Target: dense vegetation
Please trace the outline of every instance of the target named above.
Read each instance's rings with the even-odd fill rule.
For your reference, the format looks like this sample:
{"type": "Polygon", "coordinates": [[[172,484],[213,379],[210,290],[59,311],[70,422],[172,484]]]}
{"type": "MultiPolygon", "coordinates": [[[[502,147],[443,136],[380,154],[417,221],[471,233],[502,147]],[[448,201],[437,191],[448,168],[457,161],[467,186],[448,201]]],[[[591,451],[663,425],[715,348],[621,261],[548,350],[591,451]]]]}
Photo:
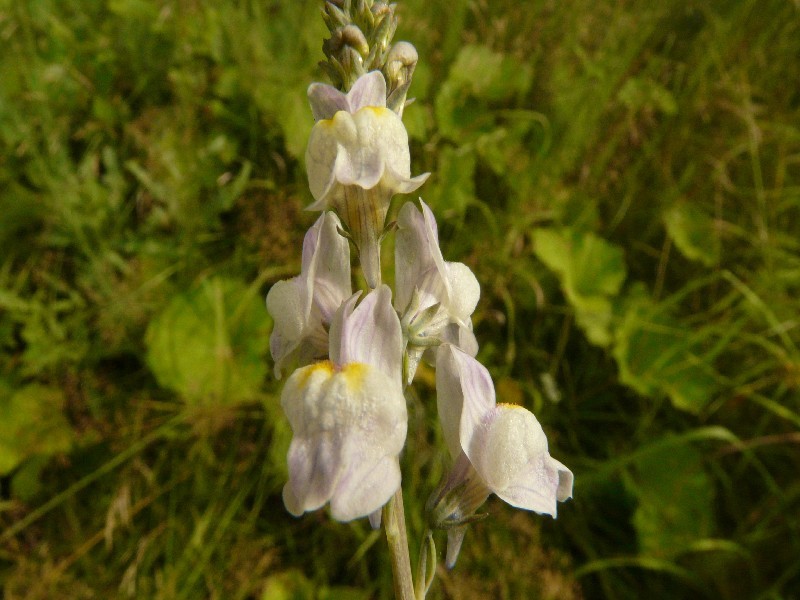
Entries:
{"type": "MultiPolygon", "coordinates": [[[[434,173],[421,192],[439,218],[444,257],[469,263],[483,286],[475,320],[482,362],[490,367],[501,401],[522,403],[536,413],[549,435],[552,454],[576,473],[575,495],[554,521],[489,501],[490,518],[471,528],[456,569],[438,576],[431,598],[797,598],[800,593],[800,99],[800,6],[787,0],[671,0],[656,2],[404,0],[398,37],[415,43],[421,57],[404,118],[412,138],[413,173],[434,173]]],[[[391,577],[383,539],[364,522],[340,525],[321,512],[294,520],[280,502],[289,434],[267,352],[270,323],[262,301],[271,283],[298,272],[303,231],[313,222],[302,157],[312,123],[304,89],[323,76],[316,65],[325,31],[316,1],[111,0],[80,2],[0,0],[0,505],[0,588],[8,599],[83,598],[389,598],[391,577]]],[[[422,370],[410,410],[408,449],[402,461],[411,536],[420,535],[422,506],[447,465],[435,419],[431,371],[422,370]]]]}

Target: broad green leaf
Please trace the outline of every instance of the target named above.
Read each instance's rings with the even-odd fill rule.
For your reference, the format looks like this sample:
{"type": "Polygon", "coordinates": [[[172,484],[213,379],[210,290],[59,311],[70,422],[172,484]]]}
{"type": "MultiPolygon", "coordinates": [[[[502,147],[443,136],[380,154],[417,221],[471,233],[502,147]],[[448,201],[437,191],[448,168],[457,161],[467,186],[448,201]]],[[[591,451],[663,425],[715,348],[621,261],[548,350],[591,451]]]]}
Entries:
{"type": "Polygon", "coordinates": [[[490,103],[510,102],[527,91],[530,87],[532,80],[532,72],[530,66],[481,45],[469,45],[462,48],[451,67],[447,78],[441,87],[435,101],[435,110],[439,132],[452,139],[459,139],[466,135],[490,132],[494,126],[495,118],[490,103]]]}
{"type": "Polygon", "coordinates": [[[207,280],[190,292],[175,297],[159,315],[151,321],[146,332],[147,362],[160,384],[181,394],[188,403],[196,405],[217,404],[231,404],[254,399],[267,371],[265,356],[268,348],[268,330],[269,318],[262,302],[242,282],[216,277],[207,280]]]}
{"type": "Polygon", "coordinates": [[[44,455],[37,455],[23,462],[14,474],[11,481],[11,490],[14,497],[26,502],[32,501],[42,488],[42,482],[40,478],[40,474],[42,470],[48,463],[49,457],[44,455]]]}
{"type": "Polygon", "coordinates": [[[558,276],[565,295],[575,311],[576,320],[592,343],[607,347],[612,342],[611,323],[613,315],[613,306],[611,299],[618,294],[626,275],[626,269],[622,250],[592,233],[563,229],[540,229],[533,232],[534,250],[537,257],[558,276]]]}
{"type": "Polygon", "coordinates": [[[688,259],[698,261],[709,267],[718,263],[720,256],[720,240],[712,219],[693,204],[686,202],[679,202],[664,212],[663,217],[668,233],[680,252],[688,259]]]}
{"type": "Polygon", "coordinates": [[[316,596],[312,582],[308,579],[298,570],[288,570],[271,576],[266,580],[261,596],[262,600],[314,600],[316,596]]]}
{"type": "Polygon", "coordinates": [[[276,91],[275,108],[278,115],[278,121],[283,131],[287,149],[294,157],[303,157],[307,146],[309,136],[314,123],[310,108],[305,98],[306,94],[307,83],[305,80],[296,85],[276,91]]]}
{"type": "Polygon", "coordinates": [[[618,98],[623,104],[632,110],[650,109],[668,115],[674,115],[678,109],[677,101],[671,91],[652,79],[629,78],[619,91],[618,98]]]}
{"type": "Polygon", "coordinates": [[[635,473],[632,484],[639,499],[639,505],[633,518],[642,554],[659,557],[675,556],[686,550],[694,541],[709,537],[713,531],[713,486],[703,467],[702,455],[689,444],[682,444],[642,456],[635,464],[635,473]]]}
{"type": "Polygon", "coordinates": [[[36,384],[31,384],[12,393],[0,392],[0,475],[6,475],[27,459],[39,456],[48,456],[69,451],[73,444],[74,432],[62,412],[64,396],[61,390],[36,384]]]}
{"type": "Polygon", "coordinates": [[[334,586],[329,588],[325,588],[319,591],[317,598],[317,600],[367,600],[372,596],[369,592],[357,588],[340,586],[334,586]]]}
{"type": "Polygon", "coordinates": [[[426,197],[433,208],[444,212],[443,216],[450,214],[463,215],[467,208],[475,199],[474,175],[476,164],[475,152],[468,146],[463,146],[458,148],[444,147],[439,154],[439,161],[437,171],[434,176],[430,191],[426,193],[426,197]]]}
{"type": "Polygon", "coordinates": [[[532,74],[530,65],[520,62],[512,57],[496,52],[486,46],[476,45],[467,45],[461,49],[450,70],[448,81],[462,84],[473,95],[478,98],[493,101],[505,100],[527,91],[532,83],[532,74]]]}
{"type": "Polygon", "coordinates": [[[618,365],[620,381],[644,395],[667,394],[675,407],[690,412],[698,412],[711,400],[717,386],[708,366],[703,369],[702,349],[694,333],[645,297],[642,291],[634,293],[626,308],[625,314],[617,328],[613,355],[618,365]]]}

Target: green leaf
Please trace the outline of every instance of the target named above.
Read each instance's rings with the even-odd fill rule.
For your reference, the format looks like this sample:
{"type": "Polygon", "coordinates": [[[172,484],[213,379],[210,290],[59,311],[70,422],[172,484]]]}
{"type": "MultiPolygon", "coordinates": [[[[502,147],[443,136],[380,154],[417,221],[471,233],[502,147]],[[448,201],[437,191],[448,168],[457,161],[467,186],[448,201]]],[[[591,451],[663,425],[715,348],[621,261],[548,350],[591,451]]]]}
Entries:
{"type": "Polygon", "coordinates": [[[592,343],[602,346],[608,346],[612,343],[611,324],[614,309],[611,299],[618,294],[626,276],[626,268],[622,250],[594,234],[563,228],[559,229],[540,229],[533,232],[534,252],[539,259],[558,276],[565,295],[575,311],[576,320],[592,343]]]}
{"type": "Polygon", "coordinates": [[[477,45],[469,45],[462,48],[451,67],[447,78],[440,88],[435,101],[435,111],[439,130],[443,135],[456,140],[472,133],[485,133],[493,130],[495,119],[491,104],[505,102],[513,105],[514,99],[524,94],[529,89],[532,82],[532,70],[528,64],[520,63],[512,58],[493,51],[488,47],[477,45]]]}
{"type": "Polygon", "coordinates": [[[289,570],[268,577],[263,588],[261,596],[262,600],[314,600],[315,596],[313,583],[308,579],[298,570],[289,570]]]}
{"type": "Polygon", "coordinates": [[[702,455],[688,444],[666,446],[662,451],[645,454],[635,464],[635,474],[632,484],[639,499],[639,505],[633,518],[642,553],[658,557],[674,556],[686,550],[696,541],[710,536],[713,530],[713,486],[703,467],[702,455]]]}
{"type": "Polygon", "coordinates": [[[712,373],[702,367],[707,361],[703,360],[699,337],[647,298],[641,289],[632,294],[622,321],[617,328],[613,355],[618,365],[620,380],[643,395],[667,394],[676,408],[695,413],[702,409],[712,398],[717,386],[712,373]]]}
{"type": "Polygon", "coordinates": [[[276,111],[279,117],[278,121],[283,131],[286,147],[290,154],[295,157],[303,157],[314,121],[307,101],[302,101],[306,94],[307,82],[302,82],[286,89],[280,88],[275,101],[276,111]]]}
{"type": "Polygon", "coordinates": [[[24,502],[31,502],[42,488],[42,483],[40,478],[40,474],[42,470],[47,464],[49,457],[42,455],[37,455],[25,461],[14,474],[11,481],[11,490],[14,497],[18,498],[24,502]]]}
{"type": "Polygon", "coordinates": [[[0,392],[0,475],[6,475],[27,459],[39,456],[47,456],[67,452],[71,449],[74,439],[73,430],[63,414],[64,396],[61,390],[36,384],[32,384],[22,388],[12,394],[0,392]]]}
{"type": "Polygon", "coordinates": [[[530,65],[480,45],[467,45],[461,49],[449,72],[448,82],[459,84],[472,95],[478,98],[495,102],[512,98],[527,91],[532,83],[532,73],[530,65]]]}
{"type": "Polygon", "coordinates": [[[678,249],[686,258],[700,262],[709,267],[719,263],[720,256],[720,240],[712,219],[690,202],[678,202],[662,214],[668,233],[678,249]]]}
{"type": "Polygon", "coordinates": [[[475,196],[474,174],[476,166],[476,155],[470,146],[455,148],[447,146],[440,151],[437,171],[433,179],[433,185],[427,195],[428,202],[435,210],[444,212],[443,216],[454,214],[462,218],[468,206],[474,202],[475,196]]]}
{"type": "Polygon", "coordinates": [[[173,299],[163,312],[151,321],[146,332],[147,362],[160,384],[181,394],[188,403],[196,405],[229,404],[251,400],[256,396],[267,370],[265,357],[268,347],[268,333],[269,317],[260,299],[241,282],[215,277],[206,280],[197,288],[173,299]]]}
{"type": "Polygon", "coordinates": [[[341,586],[333,586],[333,587],[321,589],[317,597],[317,600],[368,600],[371,596],[369,592],[357,588],[341,586]]]}
{"type": "Polygon", "coordinates": [[[677,102],[672,92],[657,82],[649,78],[629,78],[619,91],[618,98],[620,102],[632,110],[650,109],[670,116],[676,114],[678,110],[677,102]]]}

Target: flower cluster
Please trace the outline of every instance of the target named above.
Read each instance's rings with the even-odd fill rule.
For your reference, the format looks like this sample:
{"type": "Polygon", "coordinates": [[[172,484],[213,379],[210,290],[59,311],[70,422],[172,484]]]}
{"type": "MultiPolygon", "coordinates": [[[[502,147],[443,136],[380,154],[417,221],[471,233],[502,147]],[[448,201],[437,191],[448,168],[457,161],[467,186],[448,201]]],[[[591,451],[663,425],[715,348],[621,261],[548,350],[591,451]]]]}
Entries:
{"type": "Polygon", "coordinates": [[[405,444],[407,429],[405,388],[411,384],[421,359],[435,366],[438,415],[453,464],[452,469],[428,503],[429,527],[448,530],[448,566],[454,565],[467,525],[476,519],[476,511],[492,493],[514,506],[555,517],[558,503],[572,496],[572,472],[549,455],[546,436],[534,415],[521,406],[497,403],[490,373],[475,358],[479,348],[470,321],[481,294],[478,281],[466,264],[445,261],[439,246],[437,226],[432,210],[422,201],[405,203],[390,226],[385,225],[392,196],[417,191],[429,174],[411,177],[409,141],[401,116],[416,52],[405,42],[386,50],[385,70],[362,73],[347,92],[316,82],[308,90],[314,124],[306,155],[309,186],[315,201],[307,208],[323,212],[305,236],[300,276],[274,284],[266,299],[275,324],[270,343],[277,378],[294,368],[283,389],[281,402],[294,434],[288,453],[289,479],[282,492],[286,508],[295,516],[329,505],[332,518],[345,522],[365,516],[378,523],[380,510],[402,485],[399,458],[405,444]],[[391,231],[396,236],[394,250],[394,291],[382,283],[381,242],[391,231]],[[351,244],[368,289],[354,292],[351,268],[351,244]],[[386,101],[402,88],[403,102],[386,101]]]}

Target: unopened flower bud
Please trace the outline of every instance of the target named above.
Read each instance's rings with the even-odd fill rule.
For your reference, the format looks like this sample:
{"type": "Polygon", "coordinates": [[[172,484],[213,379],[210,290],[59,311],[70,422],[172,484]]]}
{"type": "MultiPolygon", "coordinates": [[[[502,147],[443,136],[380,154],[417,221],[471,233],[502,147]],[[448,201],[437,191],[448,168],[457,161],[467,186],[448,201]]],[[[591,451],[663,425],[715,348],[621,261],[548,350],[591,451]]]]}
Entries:
{"type": "Polygon", "coordinates": [[[418,54],[414,46],[408,42],[400,41],[393,45],[387,57],[386,64],[384,70],[391,91],[411,80],[412,75],[418,60],[418,54]]]}
{"type": "Polygon", "coordinates": [[[368,55],[369,51],[369,45],[363,33],[357,26],[350,24],[332,31],[330,38],[324,42],[323,50],[329,56],[339,54],[346,46],[354,49],[362,56],[368,55]]]}
{"type": "Polygon", "coordinates": [[[387,99],[387,106],[401,117],[406,103],[406,98],[416,64],[418,60],[418,54],[414,46],[407,42],[397,42],[389,52],[383,70],[389,86],[389,93],[387,99]]]}
{"type": "Polygon", "coordinates": [[[366,57],[369,53],[369,45],[366,38],[361,30],[356,25],[348,25],[340,30],[341,34],[342,43],[355,49],[362,57],[366,57]]]}
{"type": "Polygon", "coordinates": [[[388,3],[381,1],[374,3],[371,9],[372,14],[377,17],[385,16],[392,13],[392,8],[388,3]]]}

